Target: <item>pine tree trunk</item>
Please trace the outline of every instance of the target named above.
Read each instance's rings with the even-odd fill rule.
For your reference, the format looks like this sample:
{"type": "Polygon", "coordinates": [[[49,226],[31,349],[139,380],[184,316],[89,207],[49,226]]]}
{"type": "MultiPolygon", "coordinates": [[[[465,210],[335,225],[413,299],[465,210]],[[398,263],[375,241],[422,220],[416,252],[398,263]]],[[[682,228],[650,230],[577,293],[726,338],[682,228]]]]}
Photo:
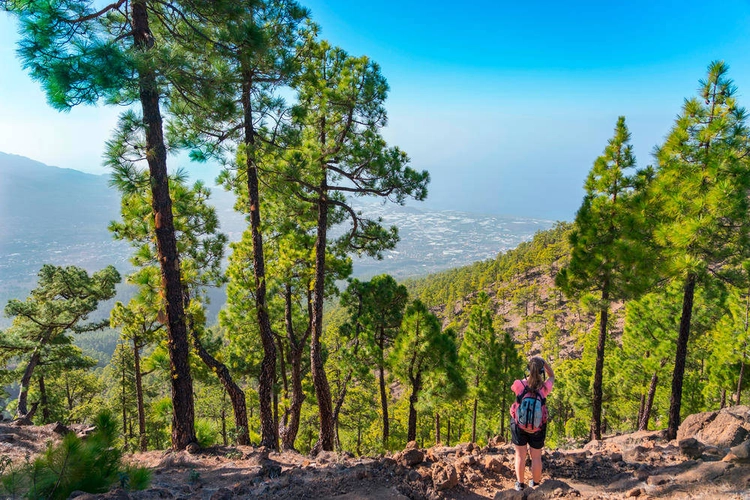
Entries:
{"type": "Polygon", "coordinates": [[[40,355],[37,347],[34,351],[25,369],[21,380],[17,408],[17,418],[21,419],[27,417],[28,413],[28,409],[27,404],[29,387],[33,373],[40,360],[40,355]]]}
{"type": "Polygon", "coordinates": [[[199,357],[216,375],[229,396],[233,409],[236,430],[237,434],[236,441],[238,445],[250,445],[248,421],[245,393],[233,379],[227,367],[222,363],[213,357],[203,346],[195,330],[191,328],[191,334],[194,348],[199,357]]]}
{"type": "Polygon", "coordinates": [[[389,429],[389,420],[387,398],[384,369],[383,352],[382,340],[381,342],[381,358],[379,368],[379,384],[381,404],[382,420],[382,444],[384,449],[388,449],[389,429]]]}
{"type": "Polygon", "coordinates": [[[49,408],[48,399],[44,380],[44,376],[40,375],[39,378],[40,404],[42,411],[42,423],[45,424],[49,423],[51,419],[49,408]]]}
{"type": "Polygon", "coordinates": [[[142,378],[140,367],[140,346],[138,343],[138,338],[136,335],[133,339],[134,366],[135,384],[137,405],[139,432],[139,449],[143,452],[147,451],[148,441],[146,430],[145,410],[143,397],[142,378]]]}
{"type": "MultiPolygon", "coordinates": [[[[170,375],[173,411],[172,426],[172,447],[179,450],[196,441],[194,422],[194,403],[189,361],[189,348],[179,263],[167,172],[166,149],[164,141],[156,75],[153,70],[146,68],[140,70],[138,75],[140,99],[146,133],[146,157],[150,172],[152,196],[152,209],[154,215],[158,254],[160,265],[167,321],[168,340],[167,344],[170,358],[170,375]]],[[[152,48],[154,41],[150,29],[145,0],[132,0],[132,19],[134,46],[145,53],[152,48]]]]}
{"type": "Polygon", "coordinates": [[[408,430],[407,435],[407,442],[415,441],[416,437],[417,409],[416,411],[417,396],[415,392],[413,392],[409,400],[408,430]]]}
{"type": "Polygon", "coordinates": [[[737,388],[735,402],[736,406],[741,404],[741,392],[743,380],[745,366],[744,357],[742,362],[741,362],[737,388]]]}
{"type": "MultiPolygon", "coordinates": [[[[311,344],[311,368],[314,388],[318,404],[319,418],[319,433],[318,440],[312,451],[313,456],[321,451],[332,451],[334,444],[334,423],[330,388],[324,366],[321,343],[323,319],[325,268],[325,257],[327,242],[328,208],[327,199],[327,183],[325,169],[320,186],[320,198],[318,202],[317,227],[317,236],[315,244],[315,278],[313,290],[313,298],[311,344]]],[[[325,144],[324,137],[320,144],[325,144]]]]}
{"type": "Polygon", "coordinates": [[[644,407],[639,424],[638,430],[644,431],[648,430],[648,424],[653,406],[654,399],[657,386],[658,382],[658,373],[659,372],[655,371],[651,379],[648,393],[644,407]]]}
{"type": "Polygon", "coordinates": [[[740,397],[742,394],[742,379],[745,374],[745,356],[743,353],[742,357],[742,361],[740,363],[740,375],[737,379],[737,397],[735,397],[735,403],[738,407],[740,404],[740,397]]]}
{"type": "Polygon", "coordinates": [[[421,388],[421,377],[418,375],[415,379],[412,385],[412,392],[409,398],[409,410],[408,421],[407,442],[415,441],[416,439],[417,412],[416,407],[417,401],[418,403],[419,392],[421,388]]]}
{"type": "Polygon", "coordinates": [[[450,417],[447,418],[446,435],[446,446],[450,446],[451,438],[451,421],[450,417]]]}
{"type": "Polygon", "coordinates": [[[127,419],[126,392],[126,367],[123,361],[121,372],[121,393],[122,415],[122,424],[124,447],[127,451],[128,447],[127,419]]]}
{"type": "Polygon", "coordinates": [[[696,275],[689,272],[684,288],[683,305],[677,342],[675,364],[672,383],[672,389],[670,401],[669,418],[667,433],[667,439],[671,440],[676,438],[678,428],[680,424],[680,416],[683,382],[687,352],[695,288],[696,284],[696,275]]]}
{"type": "Polygon", "coordinates": [[[472,421],[472,436],[471,441],[472,443],[476,443],[476,425],[477,417],[478,399],[474,398],[473,402],[472,421]]]}
{"type": "Polygon", "coordinates": [[[255,298],[256,312],[264,354],[260,370],[258,391],[260,404],[261,438],[261,445],[274,450],[278,449],[278,437],[272,408],[273,386],[276,374],[276,349],[267,306],[265,266],[262,235],[260,229],[261,224],[258,173],[254,155],[255,149],[255,136],[251,95],[253,85],[252,74],[248,71],[244,71],[242,101],[244,113],[244,139],[246,147],[246,171],[253,253],[253,268],[255,283],[255,298]]]}
{"type": "Polygon", "coordinates": [[[720,401],[720,409],[724,409],[726,406],[726,389],[722,389],[720,401]]]}
{"type": "Polygon", "coordinates": [[[292,293],[291,286],[287,283],[285,294],[285,324],[289,345],[289,362],[291,366],[291,379],[292,393],[289,411],[289,418],[281,432],[281,439],[282,449],[287,450],[295,450],[294,445],[299,429],[301,410],[305,397],[302,384],[302,357],[304,350],[304,344],[309,333],[309,329],[303,337],[298,340],[295,335],[292,314],[292,293]]]}
{"type": "Polygon", "coordinates": [[[440,415],[437,411],[435,414],[435,444],[436,446],[440,444],[441,442],[440,416],[440,415]]]}
{"type": "Polygon", "coordinates": [[[609,303],[608,298],[607,283],[605,282],[603,286],[604,290],[601,298],[603,305],[600,311],[600,328],[597,346],[593,390],[592,407],[591,439],[601,440],[602,430],[601,424],[603,391],[603,373],[604,357],[607,333],[607,327],[609,303]]]}
{"type": "Polygon", "coordinates": [[[305,397],[302,384],[301,363],[303,351],[302,346],[300,346],[290,353],[292,394],[289,419],[281,434],[282,449],[287,450],[295,450],[294,445],[299,429],[301,410],[305,397]]]}

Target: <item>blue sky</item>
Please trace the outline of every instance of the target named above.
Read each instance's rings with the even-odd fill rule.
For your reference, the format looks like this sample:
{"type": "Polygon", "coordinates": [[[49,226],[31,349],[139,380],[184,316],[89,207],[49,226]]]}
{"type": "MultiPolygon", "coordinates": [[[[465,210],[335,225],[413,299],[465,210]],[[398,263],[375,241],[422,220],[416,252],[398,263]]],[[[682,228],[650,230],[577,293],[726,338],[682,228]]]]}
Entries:
{"type": "MultiPolygon", "coordinates": [[[[750,1],[682,2],[475,2],[409,1],[310,0],[306,2],[324,37],[355,55],[366,54],[378,62],[390,84],[388,140],[408,152],[415,168],[430,170],[432,181],[427,205],[436,208],[571,220],[581,200],[583,181],[596,156],[601,153],[619,115],[626,115],[640,167],[651,163],[651,150],[666,135],[685,97],[693,95],[710,61],[724,58],[739,89],[740,102],[750,106],[750,8],[750,1]]],[[[53,165],[100,173],[103,143],[116,120],[116,109],[82,108],[63,114],[49,109],[37,84],[30,81],[14,58],[15,29],[6,15],[0,17],[0,151],[24,155],[53,165]]],[[[215,172],[199,167],[194,175],[211,178],[215,172]]]]}

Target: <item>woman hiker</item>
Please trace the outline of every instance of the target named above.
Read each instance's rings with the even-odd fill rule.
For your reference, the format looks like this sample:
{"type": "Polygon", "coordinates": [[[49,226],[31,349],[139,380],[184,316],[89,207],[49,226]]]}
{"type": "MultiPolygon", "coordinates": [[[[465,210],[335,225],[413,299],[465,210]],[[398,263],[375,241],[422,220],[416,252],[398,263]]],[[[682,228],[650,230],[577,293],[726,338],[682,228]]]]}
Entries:
{"type": "Polygon", "coordinates": [[[554,381],[554,373],[551,366],[540,357],[536,356],[529,359],[527,379],[521,380],[515,380],[511,387],[516,396],[516,401],[511,407],[511,421],[510,426],[512,442],[515,446],[515,462],[516,478],[515,489],[519,491],[524,488],[525,461],[527,449],[531,456],[531,462],[532,480],[528,483],[532,488],[541,482],[542,468],[541,455],[546,436],[546,423],[547,419],[546,398],[552,389],[554,381]]]}

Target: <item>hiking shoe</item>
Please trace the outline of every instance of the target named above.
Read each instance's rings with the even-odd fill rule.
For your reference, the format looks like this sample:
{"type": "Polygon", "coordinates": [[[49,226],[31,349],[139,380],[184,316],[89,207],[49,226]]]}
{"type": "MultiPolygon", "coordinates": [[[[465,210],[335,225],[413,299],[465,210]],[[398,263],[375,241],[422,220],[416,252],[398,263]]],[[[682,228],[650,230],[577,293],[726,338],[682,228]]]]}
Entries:
{"type": "Polygon", "coordinates": [[[524,484],[517,481],[515,483],[515,490],[517,491],[521,491],[523,490],[525,486],[524,484]]]}
{"type": "Polygon", "coordinates": [[[533,488],[533,487],[538,486],[538,482],[537,484],[533,479],[531,481],[530,479],[529,486],[533,488]]]}

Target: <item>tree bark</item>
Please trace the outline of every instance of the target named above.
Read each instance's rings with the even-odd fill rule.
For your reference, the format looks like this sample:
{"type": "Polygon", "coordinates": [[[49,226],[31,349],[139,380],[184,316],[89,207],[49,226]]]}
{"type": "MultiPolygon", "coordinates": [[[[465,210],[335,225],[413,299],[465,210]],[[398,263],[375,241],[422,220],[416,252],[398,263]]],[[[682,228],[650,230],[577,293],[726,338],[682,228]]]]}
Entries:
{"type": "MultiPolygon", "coordinates": [[[[167,171],[167,154],[164,140],[156,73],[146,66],[140,69],[138,74],[140,99],[146,135],[146,158],[150,173],[152,197],[152,209],[154,217],[158,254],[161,269],[162,287],[165,299],[168,339],[167,346],[170,358],[170,376],[173,408],[172,429],[172,447],[179,450],[196,441],[194,422],[194,403],[189,361],[189,347],[180,273],[180,267],[173,218],[167,171]]],[[[147,52],[154,46],[154,40],[150,29],[145,0],[133,0],[132,5],[133,38],[136,49],[147,52]]]]}
{"type": "Polygon", "coordinates": [[[27,417],[29,412],[27,407],[28,393],[33,372],[40,360],[39,348],[34,350],[34,351],[24,371],[21,381],[17,409],[17,418],[21,419],[27,417]]]}
{"type": "Polygon", "coordinates": [[[607,333],[608,312],[609,308],[608,283],[605,281],[601,298],[603,305],[600,311],[600,328],[597,347],[594,378],[592,404],[591,439],[601,440],[602,430],[601,420],[602,412],[603,388],[603,373],[604,357],[607,333]]]}
{"type": "Polygon", "coordinates": [[[134,336],[133,340],[134,366],[135,383],[137,403],[138,420],[139,430],[139,449],[143,452],[147,451],[148,443],[148,439],[146,431],[145,409],[144,404],[142,382],[142,376],[140,368],[140,349],[141,347],[138,342],[138,337],[134,336]]]}
{"type": "Polygon", "coordinates": [[[450,415],[447,419],[446,438],[446,446],[450,446],[451,436],[451,422],[450,415]]]}
{"type": "Polygon", "coordinates": [[[736,399],[735,404],[740,406],[741,402],[741,391],[742,387],[745,365],[744,358],[740,366],[740,373],[739,373],[737,389],[736,394],[736,399]]]}
{"type": "Polygon", "coordinates": [[[42,411],[42,423],[45,424],[49,423],[51,419],[49,408],[48,399],[44,380],[44,376],[39,375],[40,404],[42,411]]]}
{"type": "Polygon", "coordinates": [[[441,442],[440,416],[438,412],[436,412],[435,417],[435,444],[436,446],[440,444],[441,442]]]}
{"type": "Polygon", "coordinates": [[[253,268],[256,291],[255,296],[256,314],[264,353],[259,376],[259,390],[261,433],[261,445],[274,450],[278,449],[278,438],[272,406],[273,386],[276,374],[276,347],[270,321],[266,297],[266,285],[265,266],[262,235],[260,229],[261,221],[258,176],[258,170],[255,157],[255,136],[251,95],[253,84],[252,75],[249,70],[243,69],[243,87],[242,102],[244,114],[244,138],[246,149],[246,168],[253,255],[253,268]]]}
{"type": "Polygon", "coordinates": [[[689,272],[684,288],[683,305],[676,350],[675,365],[673,375],[669,414],[669,419],[667,431],[667,439],[671,440],[676,438],[678,428],[680,424],[680,416],[683,382],[687,352],[695,288],[696,284],[696,275],[689,272]]]}
{"type": "Polygon", "coordinates": [[[237,434],[236,441],[238,445],[250,445],[247,411],[245,393],[233,379],[226,365],[217,360],[205,349],[200,340],[196,331],[192,329],[191,334],[195,351],[203,362],[216,374],[229,397],[233,408],[235,426],[237,434]]]}
{"type": "Polygon", "coordinates": [[[652,410],[655,397],[655,394],[658,382],[658,372],[655,371],[652,377],[649,388],[648,394],[641,417],[641,419],[639,422],[639,430],[648,430],[648,424],[652,410]]]}
{"type": "Polygon", "coordinates": [[[417,414],[416,405],[418,402],[419,392],[421,388],[421,378],[418,374],[412,385],[412,392],[409,398],[409,411],[408,420],[407,443],[416,440],[416,434],[417,414]]]}
{"type": "MultiPolygon", "coordinates": [[[[327,236],[328,213],[327,192],[327,175],[324,171],[320,186],[320,197],[318,201],[317,228],[317,236],[315,244],[315,279],[313,289],[312,325],[311,342],[311,367],[313,382],[319,410],[319,435],[318,440],[312,451],[313,455],[321,451],[332,451],[334,444],[334,423],[330,388],[324,367],[321,346],[323,315],[325,268],[325,259],[327,236]]],[[[324,137],[320,144],[325,144],[324,137]]]]}
{"type": "Polygon", "coordinates": [[[382,420],[382,444],[384,449],[388,449],[389,429],[389,423],[388,406],[386,388],[384,371],[383,348],[383,343],[381,339],[380,362],[378,369],[379,373],[379,384],[381,404],[382,420]]]}
{"type": "MultiPolygon", "coordinates": [[[[292,320],[292,295],[291,286],[287,283],[285,293],[285,324],[289,345],[289,363],[291,367],[291,380],[292,394],[288,420],[281,431],[282,450],[295,450],[294,445],[298,433],[302,406],[305,398],[302,383],[302,359],[305,343],[310,333],[309,327],[300,340],[296,337],[292,320]]],[[[311,304],[308,296],[308,310],[311,304]]]]}
{"type": "Polygon", "coordinates": [[[476,443],[476,423],[477,417],[478,399],[474,398],[473,404],[472,419],[472,443],[476,443]]]}

